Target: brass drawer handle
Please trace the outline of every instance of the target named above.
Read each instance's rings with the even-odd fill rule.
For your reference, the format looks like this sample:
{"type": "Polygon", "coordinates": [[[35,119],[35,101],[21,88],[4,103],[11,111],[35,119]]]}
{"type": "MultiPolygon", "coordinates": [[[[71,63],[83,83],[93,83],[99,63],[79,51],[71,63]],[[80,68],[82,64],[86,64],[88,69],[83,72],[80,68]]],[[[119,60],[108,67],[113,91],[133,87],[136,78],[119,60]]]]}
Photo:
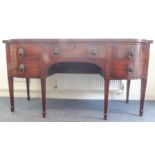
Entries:
{"type": "Polygon", "coordinates": [[[135,52],[135,50],[133,48],[129,50],[128,57],[131,58],[134,56],[135,52]]]}
{"type": "Polygon", "coordinates": [[[94,48],[91,50],[91,54],[95,56],[96,54],[96,48],[94,48]]]}
{"type": "Polygon", "coordinates": [[[59,53],[59,52],[58,48],[55,48],[53,53],[54,55],[58,55],[59,53]]]}
{"type": "Polygon", "coordinates": [[[25,65],[24,64],[20,64],[19,67],[19,71],[22,73],[24,73],[25,69],[25,65]]]}
{"type": "Polygon", "coordinates": [[[134,71],[134,67],[133,66],[129,66],[128,69],[128,73],[132,73],[134,71]]]}
{"type": "Polygon", "coordinates": [[[24,56],[24,49],[22,48],[21,47],[18,51],[18,57],[23,58],[24,56]]]}

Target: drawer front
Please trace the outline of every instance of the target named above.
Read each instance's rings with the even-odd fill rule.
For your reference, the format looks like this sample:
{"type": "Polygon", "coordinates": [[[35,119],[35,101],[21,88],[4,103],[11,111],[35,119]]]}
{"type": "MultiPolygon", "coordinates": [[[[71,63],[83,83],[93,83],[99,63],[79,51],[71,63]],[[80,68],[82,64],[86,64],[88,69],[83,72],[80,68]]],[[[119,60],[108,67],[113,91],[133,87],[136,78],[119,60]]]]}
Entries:
{"type": "Polygon", "coordinates": [[[21,61],[13,61],[11,64],[12,68],[12,72],[13,76],[22,77],[39,77],[40,75],[40,69],[39,62],[34,60],[25,60],[21,61]]]}
{"type": "Polygon", "coordinates": [[[134,77],[136,75],[135,72],[135,67],[134,63],[129,63],[128,61],[122,60],[120,61],[113,61],[111,65],[111,76],[114,78],[127,78],[134,77]]]}
{"type": "Polygon", "coordinates": [[[115,60],[119,60],[124,59],[122,60],[126,60],[130,61],[128,60],[133,60],[135,57],[137,53],[138,52],[139,52],[140,45],[125,45],[122,44],[118,45],[113,45],[112,48],[111,58],[115,60]]]}
{"type": "Polygon", "coordinates": [[[103,58],[101,59],[105,58],[105,46],[100,44],[77,44],[76,43],[70,44],[64,44],[58,43],[54,44],[46,43],[48,44],[38,43],[34,44],[30,43],[18,43],[20,44],[15,44],[11,45],[11,60],[13,61],[32,60],[39,60],[40,58],[47,59],[44,61],[52,61],[49,59],[66,58],[98,58],[96,59],[103,58]]]}
{"type": "Polygon", "coordinates": [[[111,61],[111,77],[114,78],[120,79],[127,78],[135,78],[142,75],[138,75],[139,70],[140,72],[141,59],[141,53],[143,52],[142,49],[141,45],[127,45],[123,44],[121,45],[114,45],[112,46],[111,61]]]}
{"type": "Polygon", "coordinates": [[[60,57],[77,58],[105,58],[105,46],[103,45],[94,45],[86,44],[82,45],[76,44],[78,45],[74,44],[70,45],[60,44],[62,45],[55,46],[51,46],[49,52],[50,52],[50,56],[54,58],[60,57]]]}
{"type": "Polygon", "coordinates": [[[42,50],[41,45],[37,45],[28,43],[23,43],[25,44],[15,44],[11,45],[11,56],[12,60],[17,61],[17,60],[28,59],[38,59],[40,54],[41,48],[42,50]]]}

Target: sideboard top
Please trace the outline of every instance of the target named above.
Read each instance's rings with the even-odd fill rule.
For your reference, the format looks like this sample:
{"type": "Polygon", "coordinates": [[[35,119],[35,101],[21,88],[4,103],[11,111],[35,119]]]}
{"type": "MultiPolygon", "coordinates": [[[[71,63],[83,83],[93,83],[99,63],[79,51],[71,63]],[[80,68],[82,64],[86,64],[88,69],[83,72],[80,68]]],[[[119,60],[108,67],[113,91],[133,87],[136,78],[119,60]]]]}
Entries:
{"type": "Polygon", "coordinates": [[[12,39],[8,40],[3,40],[3,43],[153,43],[153,40],[139,39],[12,39]]]}

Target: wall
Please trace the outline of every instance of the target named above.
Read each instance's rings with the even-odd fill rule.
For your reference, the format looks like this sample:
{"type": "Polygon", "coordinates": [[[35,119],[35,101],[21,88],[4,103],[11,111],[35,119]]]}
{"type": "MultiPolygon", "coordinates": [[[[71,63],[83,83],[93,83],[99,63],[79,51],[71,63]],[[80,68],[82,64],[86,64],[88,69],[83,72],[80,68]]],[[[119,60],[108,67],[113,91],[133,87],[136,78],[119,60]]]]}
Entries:
{"type": "MultiPolygon", "coordinates": [[[[141,1],[131,0],[116,0],[118,1],[110,0],[107,1],[103,0],[95,0],[89,1],[85,0],[64,0],[16,0],[12,1],[8,0],[0,0],[0,41],[5,39],[16,38],[138,38],[151,39],[155,40],[155,25],[153,21],[154,20],[153,16],[155,12],[153,0],[145,0],[141,1]]],[[[5,48],[4,44],[0,43],[0,96],[8,96],[8,90],[6,69],[5,48]]],[[[155,98],[155,79],[154,81],[155,74],[154,69],[155,63],[154,59],[155,55],[155,46],[154,43],[151,47],[150,61],[149,68],[149,75],[147,91],[146,98],[151,100],[155,98]]],[[[139,81],[134,81],[131,86],[131,98],[135,99],[139,98],[139,89],[140,84],[139,81]]],[[[16,96],[23,96],[25,92],[24,93],[25,84],[21,81],[17,81],[15,86],[16,90],[16,96]]],[[[37,97],[40,95],[38,91],[40,89],[39,82],[40,81],[34,80],[31,81],[32,94],[37,97]]],[[[54,91],[48,95],[54,97],[60,96],[69,97],[69,93],[65,96],[64,92],[58,92],[54,91]]],[[[88,98],[94,96],[94,98],[102,98],[102,94],[97,92],[89,94],[90,93],[85,92],[88,98]]],[[[73,95],[81,97],[81,92],[77,92],[73,95]]],[[[124,94],[120,94],[119,96],[120,99],[124,99],[125,91],[124,94]]],[[[50,77],[52,81],[56,81],[56,77],[50,77]]],[[[115,95],[111,95],[111,97],[115,98],[115,95]]],[[[117,99],[119,97],[116,94],[117,99]]],[[[49,87],[50,81],[48,85],[49,87]]]]}

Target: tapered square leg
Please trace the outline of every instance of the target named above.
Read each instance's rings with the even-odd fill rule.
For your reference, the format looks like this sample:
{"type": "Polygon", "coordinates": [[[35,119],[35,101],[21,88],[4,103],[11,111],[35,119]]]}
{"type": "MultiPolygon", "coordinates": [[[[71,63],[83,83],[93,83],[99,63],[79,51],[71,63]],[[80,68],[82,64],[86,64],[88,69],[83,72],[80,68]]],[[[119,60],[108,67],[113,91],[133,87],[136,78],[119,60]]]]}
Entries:
{"type": "Polygon", "coordinates": [[[14,89],[13,85],[14,87],[13,82],[13,77],[8,77],[8,82],[9,90],[10,98],[10,102],[11,108],[10,106],[11,112],[13,112],[15,111],[14,104],[14,89]]]}
{"type": "Polygon", "coordinates": [[[46,78],[41,78],[41,85],[42,99],[42,115],[44,119],[46,116],[46,78]]]}
{"type": "Polygon", "coordinates": [[[30,79],[28,78],[26,78],[26,82],[27,92],[27,100],[30,100],[30,79]]]}
{"type": "Polygon", "coordinates": [[[104,82],[104,120],[107,120],[107,116],[108,104],[109,90],[109,86],[110,80],[105,79],[104,82]]]}
{"type": "Polygon", "coordinates": [[[145,95],[147,83],[147,79],[141,79],[141,91],[140,104],[139,116],[143,116],[143,111],[144,105],[145,95]]]}
{"type": "Polygon", "coordinates": [[[130,102],[129,101],[129,97],[130,87],[131,80],[127,80],[127,84],[126,97],[126,103],[130,102]]]}

